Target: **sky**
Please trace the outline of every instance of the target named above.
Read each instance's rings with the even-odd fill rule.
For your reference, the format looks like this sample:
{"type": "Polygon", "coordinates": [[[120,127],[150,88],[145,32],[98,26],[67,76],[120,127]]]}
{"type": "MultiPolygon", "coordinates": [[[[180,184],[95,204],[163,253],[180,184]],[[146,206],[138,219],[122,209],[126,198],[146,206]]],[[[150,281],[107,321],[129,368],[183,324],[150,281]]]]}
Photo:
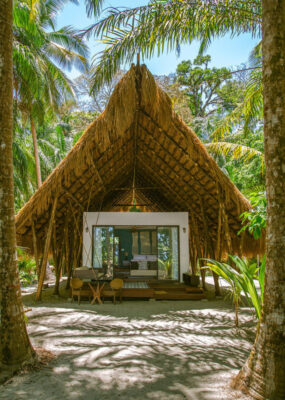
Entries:
{"type": "MultiPolygon", "coordinates": [[[[232,38],[228,35],[222,38],[214,40],[207,52],[212,58],[211,66],[216,67],[231,67],[235,68],[243,63],[246,63],[250,52],[254,46],[258,43],[258,39],[252,39],[249,34],[243,34],[238,37],[232,38]]],[[[143,61],[154,75],[166,75],[175,72],[177,65],[184,60],[192,60],[197,56],[198,50],[198,42],[191,45],[185,45],[181,46],[181,50],[179,58],[174,51],[169,53],[165,53],[159,57],[153,57],[152,59],[143,61]]],[[[80,5],[76,6],[75,4],[69,3],[65,6],[63,10],[57,19],[57,27],[60,28],[61,26],[70,25],[78,29],[83,29],[95,22],[94,17],[87,18],[84,1],[80,0],[80,5]]],[[[112,7],[134,7],[147,4],[149,0],[106,0],[103,8],[112,7]]],[[[91,57],[105,48],[99,41],[92,37],[88,42],[90,50],[91,57]]],[[[68,73],[71,79],[81,74],[77,71],[73,70],[68,73]]],[[[129,69],[127,65],[121,69],[129,69]]]]}

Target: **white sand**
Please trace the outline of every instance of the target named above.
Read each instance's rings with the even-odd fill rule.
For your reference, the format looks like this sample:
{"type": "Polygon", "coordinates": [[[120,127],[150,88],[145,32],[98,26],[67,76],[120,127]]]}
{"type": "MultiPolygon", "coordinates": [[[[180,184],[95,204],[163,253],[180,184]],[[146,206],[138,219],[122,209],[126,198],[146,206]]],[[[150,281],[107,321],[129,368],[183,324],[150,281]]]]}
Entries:
{"type": "Polygon", "coordinates": [[[11,400],[59,400],[67,399],[102,400],[109,399],[166,400],[216,400],[245,399],[240,392],[229,390],[229,381],[239,370],[248,356],[254,337],[254,325],[251,312],[246,308],[241,311],[241,328],[237,331],[234,327],[234,316],[231,305],[223,301],[126,301],[121,304],[114,305],[110,303],[92,306],[84,302],[80,306],[62,299],[61,301],[33,306],[33,310],[27,314],[29,319],[28,328],[33,344],[54,351],[58,356],[49,366],[41,370],[17,377],[0,389],[0,399],[11,400]]]}

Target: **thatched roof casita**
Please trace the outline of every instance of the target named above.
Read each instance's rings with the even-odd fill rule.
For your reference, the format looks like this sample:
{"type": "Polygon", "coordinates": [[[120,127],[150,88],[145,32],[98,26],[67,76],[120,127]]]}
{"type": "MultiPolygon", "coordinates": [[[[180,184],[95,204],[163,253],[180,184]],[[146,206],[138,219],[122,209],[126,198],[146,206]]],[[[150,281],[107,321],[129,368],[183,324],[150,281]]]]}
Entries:
{"type": "Polygon", "coordinates": [[[137,203],[142,205],[143,211],[189,211],[189,216],[191,261],[196,257],[211,256],[220,257],[227,252],[248,255],[260,254],[262,245],[247,234],[240,236],[236,235],[241,228],[240,213],[250,209],[249,202],[222,171],[195,134],[173,110],[170,98],[156,83],[152,75],[145,66],[132,66],[117,85],[104,112],[88,127],[78,142],[16,216],[17,244],[28,247],[33,251],[33,226],[38,240],[38,251],[42,253],[52,206],[57,197],[57,203],[55,209],[54,226],[55,238],[52,246],[62,246],[63,241],[69,240],[78,243],[78,255],[80,247],[83,211],[127,211],[132,201],[134,185],[137,203]]]}

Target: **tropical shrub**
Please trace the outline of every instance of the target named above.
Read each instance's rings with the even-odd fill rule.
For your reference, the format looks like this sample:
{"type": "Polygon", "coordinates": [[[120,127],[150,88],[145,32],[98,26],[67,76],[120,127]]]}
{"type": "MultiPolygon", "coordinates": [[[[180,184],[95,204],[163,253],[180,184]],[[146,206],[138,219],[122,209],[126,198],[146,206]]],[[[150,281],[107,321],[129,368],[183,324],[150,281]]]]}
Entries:
{"type": "Polygon", "coordinates": [[[239,324],[238,315],[239,308],[241,301],[241,293],[242,289],[238,277],[238,272],[234,269],[228,264],[219,262],[215,260],[210,259],[206,259],[207,263],[206,267],[202,267],[203,270],[208,268],[218,275],[227,282],[229,283],[231,289],[230,291],[230,295],[232,299],[235,311],[235,324],[237,328],[239,324]]]}
{"type": "Polygon", "coordinates": [[[37,280],[36,268],[36,264],[33,258],[29,255],[21,248],[17,247],[18,259],[18,264],[20,279],[20,281],[23,286],[27,286],[31,284],[35,281],[37,280]]]}
{"type": "Polygon", "coordinates": [[[247,211],[241,214],[240,218],[241,217],[243,225],[242,229],[239,232],[239,234],[244,231],[247,230],[252,234],[255,239],[259,239],[262,235],[262,231],[266,226],[266,200],[265,193],[260,193],[252,193],[250,196],[251,203],[253,207],[250,211],[247,211]]]}
{"type": "Polygon", "coordinates": [[[256,262],[250,262],[237,256],[228,256],[234,265],[234,267],[229,264],[210,259],[206,259],[207,264],[204,268],[209,268],[223,279],[230,284],[232,298],[235,310],[235,323],[238,327],[238,314],[240,303],[241,305],[242,293],[245,297],[249,306],[254,308],[258,319],[260,319],[261,315],[263,296],[265,269],[265,257],[259,266],[256,262]],[[259,281],[260,291],[258,287],[257,281],[259,281]]]}

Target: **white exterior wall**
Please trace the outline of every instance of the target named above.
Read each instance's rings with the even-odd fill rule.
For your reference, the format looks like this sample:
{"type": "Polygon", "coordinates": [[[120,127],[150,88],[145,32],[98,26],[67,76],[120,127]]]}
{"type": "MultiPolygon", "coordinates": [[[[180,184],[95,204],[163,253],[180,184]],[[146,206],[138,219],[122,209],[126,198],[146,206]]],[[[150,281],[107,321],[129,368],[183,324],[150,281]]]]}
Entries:
{"type": "Polygon", "coordinates": [[[189,271],[189,245],[188,216],[188,212],[98,212],[85,212],[83,215],[83,265],[90,267],[92,266],[92,226],[100,226],[111,225],[127,226],[131,225],[136,226],[142,225],[143,226],[172,226],[179,226],[179,241],[180,247],[179,251],[180,265],[180,281],[182,281],[182,274],[189,271]]]}

